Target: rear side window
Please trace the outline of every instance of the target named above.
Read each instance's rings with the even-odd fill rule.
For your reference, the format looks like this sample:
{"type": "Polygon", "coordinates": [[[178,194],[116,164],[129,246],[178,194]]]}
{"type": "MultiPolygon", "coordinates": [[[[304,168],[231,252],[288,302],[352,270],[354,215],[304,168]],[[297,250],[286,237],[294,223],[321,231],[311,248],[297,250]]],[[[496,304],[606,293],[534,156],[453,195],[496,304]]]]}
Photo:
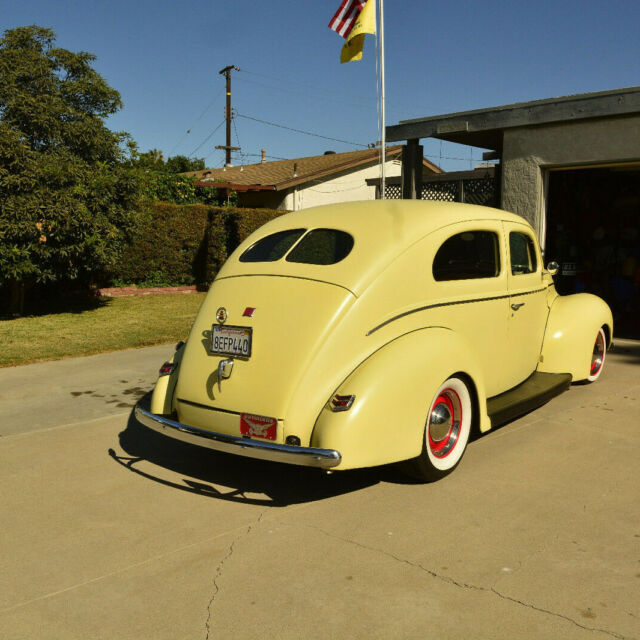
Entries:
{"type": "Polygon", "coordinates": [[[511,270],[514,275],[533,273],[537,270],[537,262],[535,248],[532,238],[528,235],[517,232],[511,232],[509,238],[511,265],[511,270]]]}
{"type": "Polygon", "coordinates": [[[240,262],[267,262],[276,261],[283,257],[287,252],[306,230],[304,229],[293,229],[274,233],[259,240],[243,253],[239,258],[240,262]]]}
{"type": "Polygon", "coordinates": [[[497,277],[500,272],[500,261],[498,235],[489,231],[472,231],[458,234],[451,237],[444,242],[436,253],[433,264],[433,276],[436,281],[448,281],[497,277]]]}
{"type": "Polygon", "coordinates": [[[315,229],[306,234],[287,256],[286,261],[292,262],[322,265],[330,265],[342,261],[351,251],[355,241],[349,233],[332,229],[315,229]]]}

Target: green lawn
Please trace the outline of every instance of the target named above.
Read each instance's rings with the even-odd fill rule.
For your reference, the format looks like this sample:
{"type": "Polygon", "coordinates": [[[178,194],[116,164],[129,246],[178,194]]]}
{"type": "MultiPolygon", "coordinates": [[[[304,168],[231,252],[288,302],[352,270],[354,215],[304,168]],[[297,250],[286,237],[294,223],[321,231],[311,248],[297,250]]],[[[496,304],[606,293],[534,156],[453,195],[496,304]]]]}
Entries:
{"type": "Polygon", "coordinates": [[[204,292],[185,295],[153,295],[103,299],[97,308],[86,310],[0,320],[0,367],[93,354],[165,343],[186,339],[196,314],[204,298],[204,292]]]}

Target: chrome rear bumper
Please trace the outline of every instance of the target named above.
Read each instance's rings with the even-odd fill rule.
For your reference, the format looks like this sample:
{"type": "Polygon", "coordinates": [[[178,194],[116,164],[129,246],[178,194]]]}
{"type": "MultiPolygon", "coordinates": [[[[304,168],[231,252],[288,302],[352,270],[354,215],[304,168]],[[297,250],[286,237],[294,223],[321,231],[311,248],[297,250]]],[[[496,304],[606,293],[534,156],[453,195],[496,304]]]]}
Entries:
{"type": "Polygon", "coordinates": [[[151,413],[147,408],[143,399],[135,406],[135,415],[138,421],[151,429],[178,440],[219,451],[264,460],[325,469],[329,469],[341,463],[341,454],[336,450],[284,445],[256,440],[246,437],[239,437],[222,434],[183,424],[164,416],[151,413]]]}

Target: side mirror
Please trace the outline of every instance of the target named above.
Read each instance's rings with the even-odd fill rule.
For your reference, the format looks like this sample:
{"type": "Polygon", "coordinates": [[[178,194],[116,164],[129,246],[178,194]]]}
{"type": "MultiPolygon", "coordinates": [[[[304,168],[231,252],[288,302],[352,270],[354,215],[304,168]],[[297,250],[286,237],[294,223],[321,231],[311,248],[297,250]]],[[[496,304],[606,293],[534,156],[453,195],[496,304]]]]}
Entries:
{"type": "Polygon", "coordinates": [[[552,261],[548,263],[547,268],[547,272],[552,276],[556,275],[559,269],[559,265],[556,261],[552,261]]]}

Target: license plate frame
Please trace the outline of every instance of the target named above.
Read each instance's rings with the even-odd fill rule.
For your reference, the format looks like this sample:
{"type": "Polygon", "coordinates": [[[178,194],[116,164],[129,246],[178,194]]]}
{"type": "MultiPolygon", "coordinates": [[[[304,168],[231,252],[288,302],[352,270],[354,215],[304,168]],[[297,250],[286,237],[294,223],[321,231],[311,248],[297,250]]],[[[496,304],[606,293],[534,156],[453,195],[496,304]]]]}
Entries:
{"type": "Polygon", "coordinates": [[[247,359],[251,357],[252,351],[253,327],[230,325],[212,325],[211,336],[209,350],[212,355],[220,355],[247,359]]]}

